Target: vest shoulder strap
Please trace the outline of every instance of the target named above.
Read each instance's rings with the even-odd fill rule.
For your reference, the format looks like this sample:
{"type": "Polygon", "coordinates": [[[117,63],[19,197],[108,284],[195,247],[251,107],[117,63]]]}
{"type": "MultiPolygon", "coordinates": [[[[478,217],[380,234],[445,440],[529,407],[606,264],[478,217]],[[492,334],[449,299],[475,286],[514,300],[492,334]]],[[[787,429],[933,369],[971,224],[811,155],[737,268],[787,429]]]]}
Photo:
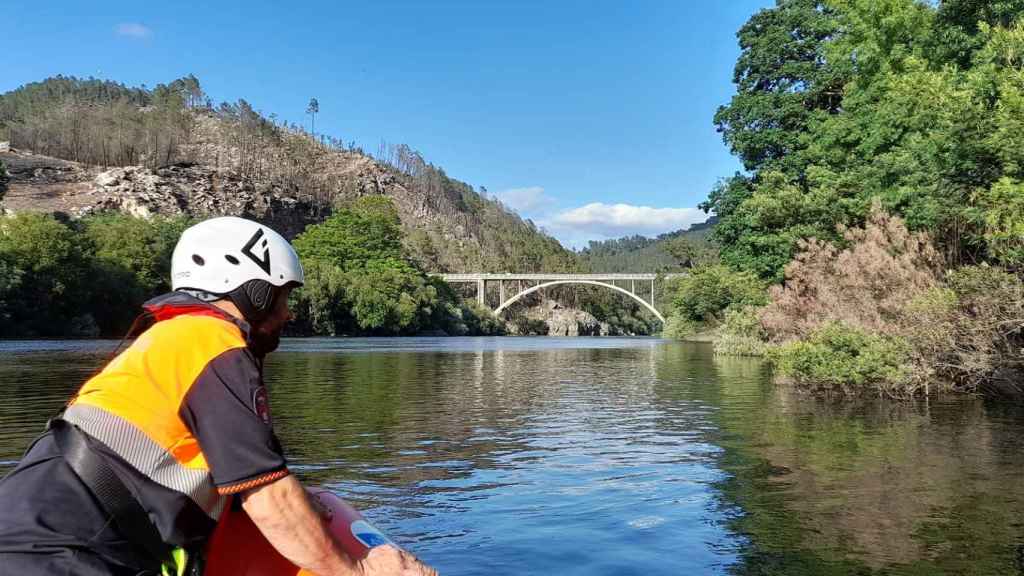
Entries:
{"type": "Polygon", "coordinates": [[[56,443],[64,458],[78,477],[92,493],[105,511],[113,520],[120,534],[146,552],[147,565],[155,560],[158,566],[173,561],[170,548],[162,539],[156,527],[145,510],[104,458],[90,448],[84,433],[72,424],[58,417],[49,422],[49,427],[53,432],[56,443]]]}

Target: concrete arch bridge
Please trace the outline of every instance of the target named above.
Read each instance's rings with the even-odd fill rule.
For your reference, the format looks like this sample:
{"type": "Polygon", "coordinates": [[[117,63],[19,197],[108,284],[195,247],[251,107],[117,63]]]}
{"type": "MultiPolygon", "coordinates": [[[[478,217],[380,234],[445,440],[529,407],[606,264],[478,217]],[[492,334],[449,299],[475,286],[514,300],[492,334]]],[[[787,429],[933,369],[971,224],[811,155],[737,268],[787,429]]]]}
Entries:
{"type": "Polygon", "coordinates": [[[488,283],[498,282],[499,303],[497,307],[491,308],[495,314],[499,315],[512,304],[526,296],[549,287],[564,285],[591,285],[604,287],[626,295],[636,301],[653,314],[664,324],[665,318],[655,305],[656,284],[683,274],[660,275],[651,273],[617,274],[554,274],[534,273],[524,274],[502,273],[462,273],[460,274],[434,274],[449,283],[475,283],[477,287],[477,301],[483,307],[489,307],[486,297],[488,283]]]}

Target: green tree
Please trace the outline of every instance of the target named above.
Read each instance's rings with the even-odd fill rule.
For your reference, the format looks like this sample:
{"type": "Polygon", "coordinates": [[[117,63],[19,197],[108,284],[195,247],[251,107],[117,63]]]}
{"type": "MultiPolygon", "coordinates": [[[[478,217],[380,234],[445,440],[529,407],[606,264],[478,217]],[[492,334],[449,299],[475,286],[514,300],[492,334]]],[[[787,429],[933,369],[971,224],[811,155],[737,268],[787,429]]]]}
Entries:
{"type": "Polygon", "coordinates": [[[323,223],[310,226],[293,242],[304,263],[311,271],[309,282],[296,296],[300,316],[310,329],[333,334],[367,333],[372,334],[414,334],[422,330],[441,329],[455,322],[455,295],[438,281],[430,279],[410,262],[403,250],[403,236],[397,212],[390,198],[382,196],[362,197],[345,208],[338,209],[323,223]]]}
{"type": "Polygon", "coordinates": [[[674,259],[678,268],[690,268],[714,263],[719,257],[714,247],[703,238],[694,238],[681,235],[664,241],[661,248],[674,259]]]}
{"type": "Polygon", "coordinates": [[[951,263],[1010,257],[1006,249],[1016,209],[994,198],[1016,188],[1022,161],[1024,94],[1019,55],[1024,46],[1018,2],[987,3],[953,2],[935,6],[911,0],[834,0],[826,9],[812,10],[809,3],[779,2],[777,7],[755,15],[741,33],[742,52],[737,70],[758,70],[769,79],[759,84],[737,74],[738,95],[718,116],[723,133],[750,171],[723,181],[702,206],[721,217],[713,235],[721,245],[723,261],[737,268],[756,271],[764,279],[781,280],[783,267],[793,256],[796,242],[805,238],[838,239],[836,227],[862,225],[873,198],[881,198],[884,208],[903,217],[912,230],[928,230],[951,263]],[[788,101],[805,95],[804,113],[780,135],[778,117],[788,101]],[[829,80],[843,81],[839,106],[824,105],[813,87],[829,85],[829,80]],[[783,14],[799,15],[830,33],[816,36],[801,33],[783,14]],[[797,43],[788,51],[771,51],[777,42],[797,42],[801,38],[816,38],[815,60],[797,43]],[[811,82],[793,84],[787,70],[803,70],[811,82]],[[794,38],[785,41],[780,34],[789,27],[794,38]],[[937,51],[936,46],[948,40],[950,51],[937,51]],[[950,33],[963,40],[954,47],[950,33]]]}
{"type": "Polygon", "coordinates": [[[294,240],[294,246],[304,260],[325,262],[337,266],[343,270],[362,268],[370,261],[385,260],[399,262],[403,261],[402,234],[401,223],[396,209],[390,198],[383,196],[361,197],[349,206],[336,211],[333,215],[320,224],[310,226],[294,240]]]}
{"type": "Polygon", "coordinates": [[[86,217],[78,225],[81,240],[92,249],[91,264],[94,269],[90,310],[96,319],[102,334],[123,334],[135,316],[139,313],[141,304],[149,298],[170,290],[170,261],[175,244],[189,222],[186,218],[166,218],[158,216],[148,220],[115,213],[86,217]]]}
{"type": "Polygon", "coordinates": [[[755,275],[749,272],[737,272],[723,265],[717,264],[697,268],[675,282],[671,289],[673,293],[671,315],[676,316],[688,322],[702,323],[714,325],[721,321],[726,310],[748,306],[760,306],[767,302],[766,284],[755,275]]]}
{"type": "Polygon", "coordinates": [[[784,182],[791,200],[794,187],[800,194],[807,189],[808,169],[806,153],[814,126],[823,119],[841,112],[845,85],[852,71],[848,63],[830,58],[829,43],[843,34],[843,21],[831,4],[815,0],[778,0],[775,7],[758,11],[737,33],[741,50],[734,72],[737,93],[728,104],[718,108],[714,121],[724,140],[743,162],[748,174],[737,174],[725,179],[714,188],[700,208],[719,217],[712,237],[721,247],[723,259],[734,266],[758,271],[763,278],[781,278],[781,268],[792,255],[796,240],[811,229],[821,229],[812,223],[798,222],[804,229],[787,231],[765,230],[755,210],[739,208],[761,187],[766,174],[776,174],[771,184],[784,182]],[[759,233],[750,233],[752,224],[762,229],[759,233]]]}
{"type": "Polygon", "coordinates": [[[356,325],[351,313],[347,295],[348,275],[339,267],[329,263],[312,260],[304,262],[305,282],[302,288],[292,293],[292,308],[295,312],[296,318],[294,324],[298,326],[300,333],[310,333],[332,336],[354,333],[356,325]]]}
{"type": "Polygon", "coordinates": [[[83,218],[82,225],[84,234],[95,249],[94,255],[97,260],[131,272],[136,283],[146,296],[169,290],[171,255],[179,237],[191,222],[185,218],[169,218],[157,216],[149,220],[114,213],[83,218]]]}
{"type": "Polygon", "coordinates": [[[815,115],[837,113],[840,109],[847,69],[833,64],[826,58],[826,43],[840,32],[840,21],[829,3],[817,0],[778,0],[776,7],[758,11],[737,33],[741,50],[733,76],[738,91],[729,104],[718,109],[714,121],[726,142],[749,170],[773,169],[794,176],[801,176],[799,153],[806,145],[805,135],[815,115]]]}
{"type": "Polygon", "coordinates": [[[984,36],[979,33],[983,25],[1010,28],[1018,16],[1024,12],[1024,0],[944,0],[938,4],[936,16],[936,31],[932,45],[928,52],[934,62],[941,63],[952,63],[961,68],[969,68],[976,51],[984,45],[984,36]]]}
{"type": "Polygon", "coordinates": [[[78,332],[94,333],[95,321],[86,311],[91,300],[91,285],[96,279],[91,276],[90,247],[69,227],[50,216],[31,214],[22,215],[0,219],[0,256],[6,263],[8,270],[21,270],[20,281],[9,287],[7,306],[11,316],[13,330],[21,335],[51,336],[56,335],[74,335],[78,332]]]}
{"type": "Polygon", "coordinates": [[[17,291],[20,285],[23,271],[14,266],[13,262],[8,262],[6,256],[0,251],[0,337],[16,336],[13,318],[14,307],[13,302],[17,297],[17,291]]]}

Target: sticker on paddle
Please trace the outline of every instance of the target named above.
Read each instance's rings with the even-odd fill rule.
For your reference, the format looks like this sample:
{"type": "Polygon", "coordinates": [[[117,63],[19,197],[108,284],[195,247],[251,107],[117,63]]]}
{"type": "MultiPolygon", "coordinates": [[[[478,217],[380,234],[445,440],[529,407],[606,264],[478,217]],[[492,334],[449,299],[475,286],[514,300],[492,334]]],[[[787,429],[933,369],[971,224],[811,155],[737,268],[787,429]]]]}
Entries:
{"type": "MultiPolygon", "coordinates": [[[[244,511],[229,506],[225,510],[207,546],[204,576],[236,575],[241,576],[313,576],[308,572],[300,569],[278,553],[266,539],[244,511]]],[[[384,533],[370,523],[356,510],[341,498],[326,489],[307,489],[311,501],[327,525],[328,531],[339,545],[352,559],[359,560],[365,558],[371,548],[385,544],[394,544],[384,533]]]]}

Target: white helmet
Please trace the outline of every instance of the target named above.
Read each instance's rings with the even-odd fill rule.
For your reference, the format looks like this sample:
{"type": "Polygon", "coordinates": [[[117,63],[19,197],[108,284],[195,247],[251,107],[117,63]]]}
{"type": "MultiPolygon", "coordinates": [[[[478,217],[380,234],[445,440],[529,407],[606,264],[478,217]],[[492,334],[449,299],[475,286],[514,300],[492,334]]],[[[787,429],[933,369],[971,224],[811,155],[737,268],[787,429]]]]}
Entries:
{"type": "MultiPolygon", "coordinates": [[[[270,292],[270,286],[300,285],[304,284],[304,273],[297,254],[288,241],[272,229],[256,222],[236,217],[217,217],[198,223],[183,232],[173,252],[171,264],[172,289],[198,291],[220,296],[231,295],[234,291],[248,292],[250,297],[259,296],[252,303],[257,312],[272,304],[266,299],[270,292]],[[253,287],[259,285],[266,287],[254,295],[253,287]]],[[[240,306],[245,313],[247,306],[240,306]]]]}

